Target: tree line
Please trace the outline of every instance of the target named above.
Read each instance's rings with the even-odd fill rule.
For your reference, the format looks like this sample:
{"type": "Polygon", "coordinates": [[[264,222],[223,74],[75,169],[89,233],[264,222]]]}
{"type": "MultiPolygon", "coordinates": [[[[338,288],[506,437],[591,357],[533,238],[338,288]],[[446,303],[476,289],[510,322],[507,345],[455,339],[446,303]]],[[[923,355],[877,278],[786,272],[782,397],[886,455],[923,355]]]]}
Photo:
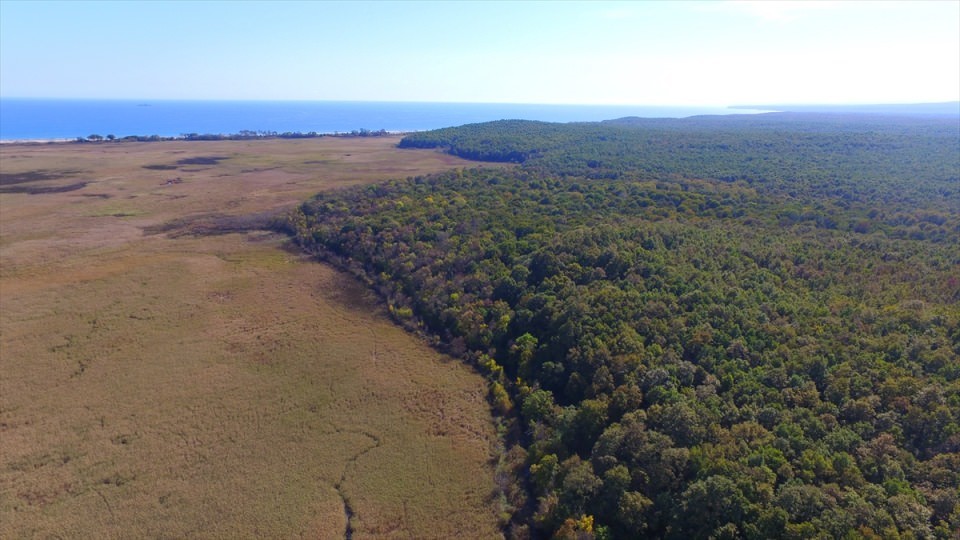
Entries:
{"type": "Polygon", "coordinates": [[[175,141],[181,140],[196,141],[244,140],[267,139],[296,139],[330,137],[380,137],[392,134],[384,129],[370,130],[365,128],[346,132],[325,133],[313,131],[306,132],[296,131],[279,132],[268,130],[244,130],[231,134],[193,133],[185,133],[178,136],[143,135],[131,135],[120,137],[110,134],[104,136],[97,134],[92,134],[85,137],[77,137],[73,142],[80,143],[96,143],[105,141],[140,142],[175,141]]]}

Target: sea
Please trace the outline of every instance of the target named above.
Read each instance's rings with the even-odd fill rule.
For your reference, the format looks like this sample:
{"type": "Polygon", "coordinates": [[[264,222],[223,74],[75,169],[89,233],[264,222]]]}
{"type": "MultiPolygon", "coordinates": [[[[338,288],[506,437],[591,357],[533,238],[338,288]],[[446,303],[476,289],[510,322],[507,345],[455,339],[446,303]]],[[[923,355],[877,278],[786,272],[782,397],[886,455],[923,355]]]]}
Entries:
{"type": "Polygon", "coordinates": [[[322,101],[197,101],[175,100],[107,100],[0,98],[0,141],[74,139],[93,135],[177,137],[187,134],[235,134],[245,131],[282,133],[286,132],[347,133],[360,130],[398,132],[412,132],[503,119],[519,119],[558,122],[598,121],[633,116],[653,118],[680,118],[701,115],[745,114],[767,112],[757,109],[706,107],[677,107],[617,105],[567,105],[468,103],[322,101]]]}

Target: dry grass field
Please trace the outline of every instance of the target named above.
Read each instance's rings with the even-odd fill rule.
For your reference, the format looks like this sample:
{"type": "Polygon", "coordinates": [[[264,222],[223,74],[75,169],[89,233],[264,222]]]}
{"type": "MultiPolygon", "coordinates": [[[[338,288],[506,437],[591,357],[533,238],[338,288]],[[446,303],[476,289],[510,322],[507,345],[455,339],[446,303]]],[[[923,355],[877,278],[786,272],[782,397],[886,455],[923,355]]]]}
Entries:
{"type": "Polygon", "coordinates": [[[498,537],[491,454],[494,436],[482,378],[460,364],[442,356],[391,323],[361,287],[346,276],[285,249],[282,238],[262,231],[205,236],[181,233],[223,223],[225,217],[278,211],[324,189],[449,169],[465,163],[440,153],[395,150],[396,138],[324,139],[299,140],[16,145],[0,145],[0,538],[143,538],[265,538],[498,537]]]}

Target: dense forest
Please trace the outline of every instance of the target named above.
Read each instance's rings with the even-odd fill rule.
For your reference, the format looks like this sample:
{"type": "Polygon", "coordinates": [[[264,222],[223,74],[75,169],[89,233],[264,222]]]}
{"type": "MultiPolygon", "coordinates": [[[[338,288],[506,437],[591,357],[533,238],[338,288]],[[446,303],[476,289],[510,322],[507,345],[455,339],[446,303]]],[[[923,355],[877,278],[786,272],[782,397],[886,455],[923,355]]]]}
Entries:
{"type": "Polygon", "coordinates": [[[960,530],[960,120],[950,119],[800,114],[629,120],[579,124],[501,121],[409,135],[401,147],[437,148],[471,159],[518,163],[515,167],[462,170],[318,195],[291,214],[286,227],[303,249],[354,272],[382,294],[396,320],[483,371],[489,378],[491,403],[501,420],[500,496],[507,535],[516,538],[955,538],[960,530]]]}

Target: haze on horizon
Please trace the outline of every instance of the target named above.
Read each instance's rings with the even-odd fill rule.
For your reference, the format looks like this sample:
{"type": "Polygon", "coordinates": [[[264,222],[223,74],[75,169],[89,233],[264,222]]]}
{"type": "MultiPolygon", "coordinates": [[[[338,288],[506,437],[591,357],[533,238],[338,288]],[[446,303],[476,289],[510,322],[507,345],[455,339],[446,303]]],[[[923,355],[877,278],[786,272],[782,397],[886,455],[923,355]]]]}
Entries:
{"type": "Polygon", "coordinates": [[[960,2],[752,2],[236,2],[54,2],[3,0],[0,4],[0,97],[393,101],[720,106],[742,104],[850,104],[943,102],[960,100],[960,2]]]}

